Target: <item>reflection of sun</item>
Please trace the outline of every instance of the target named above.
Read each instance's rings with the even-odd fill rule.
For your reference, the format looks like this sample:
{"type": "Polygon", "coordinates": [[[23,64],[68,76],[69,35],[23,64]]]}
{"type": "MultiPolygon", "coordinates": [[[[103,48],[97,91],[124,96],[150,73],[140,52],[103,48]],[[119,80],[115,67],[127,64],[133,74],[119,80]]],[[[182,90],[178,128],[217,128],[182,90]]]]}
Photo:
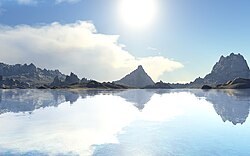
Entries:
{"type": "Polygon", "coordinates": [[[127,26],[134,28],[143,28],[149,25],[154,19],[156,14],[157,8],[156,3],[157,5],[157,0],[121,0],[119,8],[122,20],[126,23],[127,26]]]}

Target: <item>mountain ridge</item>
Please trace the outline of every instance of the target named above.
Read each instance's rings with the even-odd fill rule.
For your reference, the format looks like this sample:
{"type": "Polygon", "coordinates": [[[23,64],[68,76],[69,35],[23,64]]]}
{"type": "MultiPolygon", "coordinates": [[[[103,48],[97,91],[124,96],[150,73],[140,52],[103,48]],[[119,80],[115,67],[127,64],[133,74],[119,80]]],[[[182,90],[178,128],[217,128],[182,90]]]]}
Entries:
{"type": "Polygon", "coordinates": [[[183,88],[231,88],[235,87],[235,86],[239,88],[244,87],[244,88],[249,87],[248,82],[244,79],[250,79],[250,70],[247,62],[241,54],[236,54],[232,53],[229,55],[224,57],[223,54],[220,58],[215,64],[210,72],[204,78],[198,77],[192,82],[185,84],[175,84],[165,83],[161,81],[156,83],[150,77],[143,68],[141,64],[134,70],[119,80],[111,82],[105,82],[101,83],[93,80],[89,80],[85,78],[79,79],[76,74],[72,73],[68,76],[62,73],[58,70],[51,70],[43,69],[36,67],[33,63],[20,65],[22,64],[9,65],[0,62],[0,88],[38,88],[42,89],[51,88],[79,88],[83,87],[90,88],[108,88],[112,89],[139,88],[160,89],[183,88]],[[235,84],[231,84],[232,80],[235,84]],[[236,84],[240,82],[241,84],[236,84]]]}
{"type": "Polygon", "coordinates": [[[51,70],[43,69],[36,67],[33,63],[27,64],[19,64],[11,65],[3,63],[0,63],[0,75],[6,79],[12,80],[16,80],[24,83],[28,83],[31,87],[36,87],[41,85],[50,83],[53,81],[54,77],[58,76],[60,78],[58,79],[63,79],[67,76],[64,74],[63,74],[58,70],[51,70]]]}

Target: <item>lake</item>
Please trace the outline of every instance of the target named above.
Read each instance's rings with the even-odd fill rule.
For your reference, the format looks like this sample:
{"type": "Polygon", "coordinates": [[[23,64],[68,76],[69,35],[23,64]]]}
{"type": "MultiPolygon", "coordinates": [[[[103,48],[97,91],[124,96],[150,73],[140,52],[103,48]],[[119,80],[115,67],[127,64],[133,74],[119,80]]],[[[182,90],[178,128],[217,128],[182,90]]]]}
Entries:
{"type": "Polygon", "coordinates": [[[128,156],[206,156],[214,155],[217,156],[250,156],[250,123],[248,118],[250,103],[250,90],[211,90],[207,91],[199,90],[111,90],[107,91],[97,90],[72,91],[66,90],[0,90],[0,155],[14,156],[19,155],[35,156],[44,155],[61,155],[128,156]]]}

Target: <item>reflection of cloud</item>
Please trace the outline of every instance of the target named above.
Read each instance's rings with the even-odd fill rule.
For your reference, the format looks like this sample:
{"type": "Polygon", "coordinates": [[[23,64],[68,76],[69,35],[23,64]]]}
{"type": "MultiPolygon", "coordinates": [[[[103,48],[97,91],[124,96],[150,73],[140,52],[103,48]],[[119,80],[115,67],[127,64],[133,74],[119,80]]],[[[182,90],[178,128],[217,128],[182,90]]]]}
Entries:
{"type": "Polygon", "coordinates": [[[80,21],[72,24],[65,24],[55,23],[39,26],[19,25],[14,27],[4,26],[0,26],[0,47],[1,61],[12,64],[19,63],[28,63],[32,62],[41,67],[45,67],[51,69],[59,68],[62,72],[67,73],[74,72],[81,77],[87,77],[102,81],[110,81],[118,79],[135,69],[140,63],[154,80],[164,73],[170,71],[183,67],[184,66],[180,63],[161,56],[137,58],[123,49],[123,46],[118,43],[119,36],[113,35],[108,35],[97,33],[97,31],[92,23],[80,21]]]}
{"type": "MultiPolygon", "coordinates": [[[[189,92],[177,90],[170,90],[172,91],[165,94],[154,94],[150,100],[145,106],[141,113],[139,113],[139,117],[141,121],[134,122],[128,127],[124,128],[125,133],[121,133],[116,136],[120,144],[109,143],[98,145],[96,145],[93,155],[95,156],[104,155],[117,155],[121,156],[134,155],[175,155],[176,151],[182,155],[187,155],[195,150],[189,147],[198,147],[187,144],[189,141],[194,142],[197,140],[192,137],[202,138],[199,133],[196,133],[196,126],[202,124],[202,123],[206,124],[206,122],[202,122],[203,115],[207,113],[203,112],[209,112],[213,109],[209,103],[203,99],[202,100],[198,98],[194,95],[189,93],[189,92]],[[182,153],[183,149],[191,149],[190,152],[186,152],[182,153]],[[192,120],[187,119],[191,114],[192,120]],[[189,131],[191,133],[186,133],[189,131]],[[183,144],[185,146],[180,146],[183,144]]],[[[206,134],[203,138],[207,138],[206,134]]],[[[204,129],[200,129],[204,132],[204,129]]],[[[200,138],[199,140],[198,140],[200,145],[200,138]]]]}
{"type": "Polygon", "coordinates": [[[118,143],[115,134],[117,133],[135,119],[137,110],[134,106],[126,102],[121,98],[108,95],[97,95],[97,96],[79,100],[70,106],[68,103],[64,103],[55,108],[47,108],[34,111],[32,115],[24,116],[15,116],[6,114],[4,117],[0,118],[0,124],[2,128],[0,130],[0,136],[5,136],[0,138],[0,149],[5,149],[15,153],[25,153],[31,151],[36,151],[52,155],[60,153],[68,155],[68,153],[85,155],[91,152],[91,147],[93,144],[114,143],[118,143]]]}
{"type": "MultiPolygon", "coordinates": [[[[147,104],[143,110],[141,115],[142,119],[146,120],[147,121],[167,121],[177,116],[183,115],[184,114],[182,109],[180,109],[177,107],[179,106],[172,104],[176,102],[177,98],[178,97],[179,97],[181,93],[169,93],[171,94],[160,95],[156,95],[156,94],[152,97],[151,101],[147,103],[147,104]]],[[[185,94],[181,95],[184,96],[185,96],[185,94]]]]}
{"type": "MultiPolygon", "coordinates": [[[[0,119],[0,136],[5,136],[0,138],[0,156],[4,151],[17,154],[28,153],[35,151],[38,153],[50,154],[78,154],[85,155],[93,152],[93,145],[112,143],[118,143],[116,136],[123,128],[127,126],[132,122],[140,119],[148,121],[165,121],[181,114],[176,105],[170,107],[171,103],[166,103],[166,101],[172,102],[179,98],[178,94],[170,95],[166,94],[160,95],[154,94],[152,100],[146,101],[146,107],[141,112],[136,109],[133,104],[118,96],[119,93],[115,92],[108,92],[104,91],[94,96],[84,96],[84,94],[90,95],[85,92],[78,92],[85,99],[79,99],[72,105],[65,102],[55,107],[46,107],[42,109],[37,109],[32,112],[32,114],[13,114],[11,113],[3,114],[0,119]]],[[[52,96],[46,91],[44,96],[41,92],[32,92],[32,90],[26,98],[34,99],[31,95],[35,97],[39,95],[44,98],[52,96]]],[[[140,92],[144,93],[143,90],[129,90],[125,92],[130,92],[136,94],[135,92],[140,92]]],[[[10,97],[20,97],[17,92],[10,93],[10,97]]],[[[41,106],[48,101],[41,100],[41,106]]],[[[22,103],[23,99],[19,99],[19,103],[22,103]]],[[[71,95],[70,91],[65,95],[71,95]]],[[[151,96],[153,92],[149,92],[151,96]]],[[[137,95],[142,95],[138,93],[137,95]]]]}
{"type": "MultiPolygon", "coordinates": [[[[104,155],[108,152],[113,152],[104,145],[111,144],[121,147],[125,155],[133,155],[126,152],[126,149],[136,148],[139,151],[150,151],[151,149],[140,145],[150,145],[150,147],[157,142],[157,137],[162,138],[162,133],[156,133],[154,124],[148,127],[143,123],[163,123],[169,121],[178,117],[186,119],[186,116],[192,115],[196,124],[196,119],[202,121],[206,112],[210,114],[213,110],[212,106],[204,99],[197,98],[195,95],[183,90],[127,90],[122,92],[118,91],[76,91],[74,92],[62,90],[57,91],[37,90],[16,90],[5,94],[2,102],[7,100],[8,98],[16,101],[16,107],[27,101],[34,101],[38,104],[34,107],[41,108],[33,110],[32,114],[24,113],[15,114],[11,113],[2,114],[0,118],[0,155],[13,153],[18,155],[27,153],[28,154],[33,152],[34,155],[41,153],[45,155],[64,155],[90,155],[100,144],[105,146],[103,151],[104,155]],[[70,100],[61,104],[56,107],[40,107],[47,103],[51,103],[51,99],[57,100],[59,99],[70,100]],[[130,128],[131,123],[140,127],[130,136],[123,133],[124,128],[130,128]],[[140,111],[134,106],[135,102],[146,106],[140,111]],[[122,134],[126,135],[125,141],[120,139],[122,134]],[[126,142],[132,138],[138,142],[126,142]],[[132,136],[138,134],[143,137],[136,137],[132,136]],[[147,137],[154,134],[154,138],[147,137]],[[144,144],[145,139],[149,141],[144,144]],[[24,92],[27,96],[22,96],[24,92]],[[70,106],[70,102],[75,102],[70,106]],[[64,98],[60,98],[62,94],[64,98]],[[38,102],[35,101],[38,97],[38,102]]],[[[122,155],[121,153],[110,155],[122,155]]],[[[128,152],[135,152],[132,150],[128,150],[128,152]]]]}

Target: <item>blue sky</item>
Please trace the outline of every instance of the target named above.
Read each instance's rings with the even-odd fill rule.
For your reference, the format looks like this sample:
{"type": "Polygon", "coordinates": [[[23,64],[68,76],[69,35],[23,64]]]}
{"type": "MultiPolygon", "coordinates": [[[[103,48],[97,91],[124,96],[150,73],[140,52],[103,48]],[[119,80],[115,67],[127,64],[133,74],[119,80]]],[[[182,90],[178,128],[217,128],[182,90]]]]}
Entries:
{"type": "MultiPolygon", "coordinates": [[[[154,80],[162,79],[167,82],[186,82],[191,81],[200,76],[202,77],[212,69],[212,67],[221,55],[229,55],[231,52],[243,54],[246,60],[250,59],[250,47],[248,43],[250,39],[250,1],[244,0],[235,1],[231,0],[157,0],[157,15],[152,23],[146,29],[136,30],[129,28],[123,23],[119,14],[119,0],[65,0],[60,2],[55,0],[39,0],[35,1],[29,0],[1,0],[0,4],[0,24],[4,27],[10,26],[2,31],[2,40],[7,41],[3,38],[3,34],[7,32],[10,34],[9,29],[16,32],[17,27],[28,26],[32,28],[44,29],[44,26],[51,25],[51,23],[57,22],[62,26],[79,21],[87,21],[93,24],[97,32],[92,32],[95,34],[101,34],[110,36],[115,35],[119,36],[118,43],[124,51],[128,52],[131,56],[135,57],[133,69],[136,63],[150,64],[148,60],[155,57],[162,57],[161,60],[168,59],[182,64],[182,66],[177,66],[170,70],[166,68],[159,73],[155,74],[154,80]]],[[[15,63],[32,62],[43,67],[54,68],[58,68],[65,72],[69,72],[69,67],[65,67],[36,62],[36,59],[28,58],[33,56],[24,54],[19,51],[23,59],[12,58],[5,53],[0,61],[8,63],[15,63]]],[[[102,80],[108,80],[117,79],[133,68],[132,67],[126,68],[123,65],[119,71],[117,65],[111,65],[114,70],[110,71],[110,75],[116,75],[113,77],[106,77],[102,80]],[[113,72],[120,71],[118,75],[113,72]]],[[[80,75],[100,80],[103,75],[96,76],[88,71],[84,72],[77,68],[75,72],[80,75]]],[[[9,46],[13,46],[15,39],[9,41],[9,46]]],[[[40,48],[32,47],[33,52],[42,49],[40,48]]],[[[154,70],[162,68],[162,66],[156,67],[147,70],[154,70]]],[[[14,47],[20,47],[21,43],[17,43],[14,47]]],[[[1,53],[8,49],[4,49],[0,47],[1,53]]],[[[92,61],[89,65],[93,67],[94,65],[92,61]]],[[[100,70],[106,70],[109,68],[99,69],[100,70]]],[[[162,64],[167,65],[166,61],[162,64]]],[[[98,72],[98,69],[92,71],[98,72]]]]}

